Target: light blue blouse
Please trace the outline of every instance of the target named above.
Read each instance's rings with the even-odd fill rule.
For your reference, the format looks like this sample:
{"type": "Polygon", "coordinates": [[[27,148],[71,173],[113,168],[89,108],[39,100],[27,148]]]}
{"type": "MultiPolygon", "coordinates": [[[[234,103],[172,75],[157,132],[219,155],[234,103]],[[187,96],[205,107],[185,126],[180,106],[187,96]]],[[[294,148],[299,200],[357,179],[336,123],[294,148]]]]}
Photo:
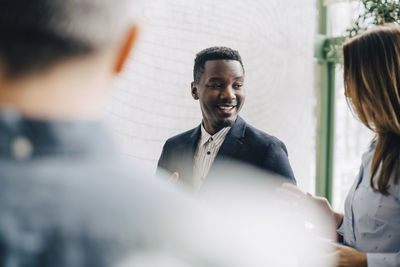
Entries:
{"type": "Polygon", "coordinates": [[[400,266],[400,185],[392,183],[389,190],[390,195],[385,196],[378,192],[374,192],[370,185],[371,165],[375,146],[374,142],[368,151],[362,156],[362,163],[359,175],[352,187],[346,199],[343,223],[337,231],[344,237],[344,243],[354,248],[367,254],[368,267],[385,267],[400,266]]]}

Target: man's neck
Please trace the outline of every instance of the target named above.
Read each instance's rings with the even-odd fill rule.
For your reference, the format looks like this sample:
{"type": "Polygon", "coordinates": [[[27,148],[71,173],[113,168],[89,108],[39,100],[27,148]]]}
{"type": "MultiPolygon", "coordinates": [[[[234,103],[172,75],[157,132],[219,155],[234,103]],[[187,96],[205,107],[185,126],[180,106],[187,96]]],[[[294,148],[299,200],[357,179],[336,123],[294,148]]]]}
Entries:
{"type": "MultiPolygon", "coordinates": [[[[223,129],[227,127],[231,127],[234,125],[229,125],[217,127],[211,125],[207,123],[206,124],[203,117],[202,124],[202,126],[206,132],[212,136],[214,135],[223,129]]],[[[236,118],[237,120],[237,117],[236,118]]]]}
{"type": "Polygon", "coordinates": [[[205,123],[203,118],[202,125],[202,126],[206,132],[212,136],[213,135],[220,131],[223,127],[221,127],[217,128],[205,123]]]}
{"type": "Polygon", "coordinates": [[[48,70],[38,73],[34,73],[23,77],[10,80],[0,78],[0,106],[4,105],[13,107],[24,116],[49,119],[74,119],[78,118],[85,119],[89,118],[92,119],[100,116],[103,102],[109,86],[111,82],[111,72],[104,67],[98,67],[106,64],[95,64],[96,60],[88,61],[78,59],[62,63],[55,66],[48,70]]]}

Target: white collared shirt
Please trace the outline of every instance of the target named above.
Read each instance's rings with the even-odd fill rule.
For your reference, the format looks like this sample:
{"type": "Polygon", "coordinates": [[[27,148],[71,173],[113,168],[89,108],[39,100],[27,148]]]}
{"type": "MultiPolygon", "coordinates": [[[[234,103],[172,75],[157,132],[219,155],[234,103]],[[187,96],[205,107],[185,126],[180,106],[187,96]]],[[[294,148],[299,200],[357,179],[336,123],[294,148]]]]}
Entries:
{"type": "Polygon", "coordinates": [[[220,148],[224,141],[227,134],[232,127],[226,127],[222,129],[216,133],[212,136],[207,132],[201,123],[201,135],[199,140],[194,158],[193,181],[193,186],[196,191],[199,191],[208,174],[209,171],[220,148]]]}

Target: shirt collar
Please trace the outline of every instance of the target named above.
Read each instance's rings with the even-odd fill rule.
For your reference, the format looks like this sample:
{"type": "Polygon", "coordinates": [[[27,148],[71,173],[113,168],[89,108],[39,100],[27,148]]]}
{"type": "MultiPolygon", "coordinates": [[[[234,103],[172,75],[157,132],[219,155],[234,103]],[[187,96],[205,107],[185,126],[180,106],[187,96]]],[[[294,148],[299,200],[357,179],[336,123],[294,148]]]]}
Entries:
{"type": "Polygon", "coordinates": [[[231,128],[229,125],[229,127],[225,127],[223,128],[213,135],[210,135],[205,129],[203,125],[203,123],[201,123],[201,134],[200,141],[199,145],[203,145],[207,143],[210,139],[211,138],[214,140],[220,140],[220,139],[224,140],[227,134],[231,128]]]}
{"type": "Polygon", "coordinates": [[[102,155],[106,153],[114,152],[114,147],[111,135],[101,121],[73,120],[54,120],[30,118],[22,116],[15,110],[7,108],[0,108],[0,157],[15,157],[13,150],[17,151],[27,149],[29,153],[26,152],[22,158],[40,156],[62,155],[66,156],[91,155],[102,155]],[[12,149],[15,145],[16,149],[12,149]]]}

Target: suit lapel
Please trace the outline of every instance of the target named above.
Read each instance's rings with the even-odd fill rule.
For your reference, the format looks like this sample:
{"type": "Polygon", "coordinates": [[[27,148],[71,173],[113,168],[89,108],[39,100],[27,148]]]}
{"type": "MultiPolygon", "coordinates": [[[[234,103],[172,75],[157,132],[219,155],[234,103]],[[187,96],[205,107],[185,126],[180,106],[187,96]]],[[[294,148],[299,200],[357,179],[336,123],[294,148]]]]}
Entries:
{"type": "Polygon", "coordinates": [[[190,157],[192,161],[194,160],[194,156],[196,149],[197,144],[199,139],[201,130],[200,127],[202,126],[198,125],[200,126],[196,127],[185,142],[184,146],[184,155],[190,156],[190,157]]]}
{"type": "Polygon", "coordinates": [[[234,124],[231,129],[228,133],[215,159],[216,163],[218,161],[224,161],[228,160],[232,158],[237,158],[237,154],[238,156],[243,148],[243,140],[246,127],[246,124],[244,120],[239,116],[238,116],[234,124]]]}
{"type": "Polygon", "coordinates": [[[191,185],[192,183],[193,172],[194,160],[194,156],[199,138],[201,130],[200,129],[200,125],[194,129],[193,130],[190,134],[187,139],[182,142],[181,150],[180,155],[181,153],[181,161],[184,163],[180,165],[183,167],[180,171],[180,179],[185,183],[191,185]]]}

